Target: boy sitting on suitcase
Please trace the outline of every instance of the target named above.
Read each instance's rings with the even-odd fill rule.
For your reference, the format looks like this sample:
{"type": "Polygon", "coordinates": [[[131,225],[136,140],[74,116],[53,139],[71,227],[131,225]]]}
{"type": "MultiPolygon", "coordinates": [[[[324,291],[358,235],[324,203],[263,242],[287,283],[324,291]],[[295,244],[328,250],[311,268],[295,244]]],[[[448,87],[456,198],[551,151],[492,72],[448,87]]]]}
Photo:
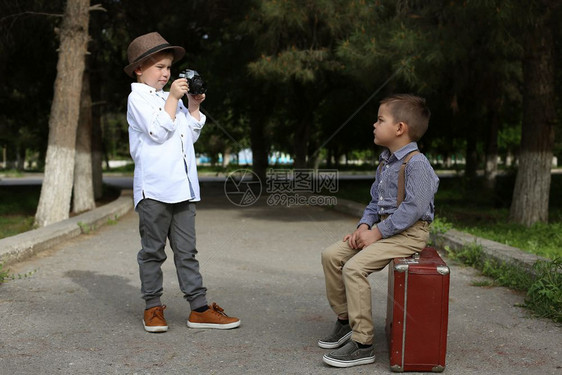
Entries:
{"type": "Polygon", "coordinates": [[[434,219],[434,196],[438,188],[439,180],[426,157],[418,151],[417,142],[427,131],[430,113],[423,98],[411,95],[394,95],[381,101],[377,121],[374,125],[374,143],[385,148],[379,158],[380,164],[370,191],[372,199],[365,209],[356,230],[322,252],[322,261],[325,277],[327,297],[331,307],[338,317],[333,332],[318,341],[320,348],[337,349],[323,356],[323,362],[336,367],[348,367],[375,362],[373,335],[374,328],[372,319],[371,290],[367,277],[373,272],[382,270],[394,257],[407,257],[419,252],[425,247],[429,237],[429,225],[434,219]],[[401,166],[405,163],[405,180],[403,190],[403,197],[399,197],[399,178],[401,166]]]}

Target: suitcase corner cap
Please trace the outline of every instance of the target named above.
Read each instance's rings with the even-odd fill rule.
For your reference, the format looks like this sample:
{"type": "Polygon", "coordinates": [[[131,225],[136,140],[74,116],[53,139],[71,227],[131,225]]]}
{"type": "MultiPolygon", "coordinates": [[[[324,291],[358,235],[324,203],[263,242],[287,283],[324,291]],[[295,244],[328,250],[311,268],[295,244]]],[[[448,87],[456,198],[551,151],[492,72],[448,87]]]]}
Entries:
{"type": "Polygon", "coordinates": [[[390,368],[392,372],[403,372],[403,370],[402,366],[401,366],[397,364],[393,365],[391,365],[390,368]]]}
{"type": "Polygon", "coordinates": [[[438,365],[432,368],[432,372],[443,372],[445,370],[445,366],[441,365],[438,365]]]}
{"type": "Polygon", "coordinates": [[[409,265],[407,264],[398,264],[394,266],[395,271],[400,272],[407,272],[409,268],[409,265]]]}
{"type": "Polygon", "coordinates": [[[442,275],[448,275],[450,272],[450,270],[448,266],[438,266],[437,268],[437,272],[442,275]]]}

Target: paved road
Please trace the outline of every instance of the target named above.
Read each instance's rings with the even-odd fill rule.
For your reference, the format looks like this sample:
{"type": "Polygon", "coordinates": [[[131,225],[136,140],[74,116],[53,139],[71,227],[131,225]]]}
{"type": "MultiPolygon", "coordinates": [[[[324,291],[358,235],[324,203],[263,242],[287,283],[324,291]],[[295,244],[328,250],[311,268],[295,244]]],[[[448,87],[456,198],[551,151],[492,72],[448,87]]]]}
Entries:
{"type": "MultiPolygon", "coordinates": [[[[166,315],[171,330],[163,334],[145,333],[141,324],[143,303],[140,297],[136,255],[139,247],[137,214],[130,212],[113,225],[108,225],[91,234],[84,235],[12,267],[12,272],[32,275],[0,285],[0,374],[390,374],[384,331],[387,280],[386,269],[372,276],[377,363],[348,369],[329,368],[321,360],[324,350],[316,347],[316,340],[332,327],[334,318],[324,297],[324,286],[319,254],[324,247],[339,239],[355,225],[356,219],[321,207],[272,207],[261,201],[247,208],[237,208],[226,199],[219,184],[203,186],[203,201],[198,205],[197,224],[199,258],[210,301],[217,301],[229,314],[241,317],[242,327],[229,331],[193,330],[185,326],[189,308],[178,289],[172,258],[164,265],[166,315]]],[[[488,288],[472,286],[473,281],[482,279],[474,270],[449,261],[451,273],[449,336],[446,374],[562,374],[562,329],[550,321],[532,318],[520,306],[524,297],[505,288],[488,288]]]]}

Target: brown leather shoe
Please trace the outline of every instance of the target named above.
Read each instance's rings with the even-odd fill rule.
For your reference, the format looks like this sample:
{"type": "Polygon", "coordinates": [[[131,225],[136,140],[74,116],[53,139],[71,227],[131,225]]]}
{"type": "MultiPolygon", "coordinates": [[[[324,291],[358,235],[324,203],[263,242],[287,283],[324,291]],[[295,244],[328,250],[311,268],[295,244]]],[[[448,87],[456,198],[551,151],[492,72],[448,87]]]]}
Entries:
{"type": "Polygon", "coordinates": [[[144,329],[148,332],[166,332],[168,329],[167,323],[164,317],[164,310],[167,306],[163,305],[162,306],[158,306],[148,309],[144,311],[144,317],[143,321],[144,329]]]}
{"type": "Polygon", "coordinates": [[[215,303],[211,304],[209,309],[202,313],[192,311],[187,322],[188,327],[193,328],[222,329],[230,329],[239,327],[241,323],[239,319],[234,317],[230,317],[226,315],[221,307],[215,303]]]}

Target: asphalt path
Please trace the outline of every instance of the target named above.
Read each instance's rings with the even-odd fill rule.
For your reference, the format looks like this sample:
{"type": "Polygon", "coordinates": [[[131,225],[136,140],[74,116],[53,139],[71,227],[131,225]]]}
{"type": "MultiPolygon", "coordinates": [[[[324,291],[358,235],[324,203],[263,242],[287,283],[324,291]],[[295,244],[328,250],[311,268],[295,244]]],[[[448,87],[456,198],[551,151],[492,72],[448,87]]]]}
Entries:
{"type": "MultiPolygon", "coordinates": [[[[235,207],[225,196],[221,183],[202,183],[203,201],[198,204],[197,221],[198,257],[210,301],[216,301],[229,314],[242,319],[241,328],[227,331],[190,329],[185,326],[189,308],[179,291],[171,251],[164,265],[164,296],[169,332],[160,334],[145,333],[141,322],[144,303],[140,297],[136,254],[139,250],[138,217],[132,210],[117,222],[59,245],[28,260],[11,266],[10,273],[23,275],[0,286],[0,374],[363,374],[390,374],[384,324],[386,311],[387,269],[371,276],[374,310],[376,363],[347,369],[330,368],[320,360],[326,351],[316,346],[317,339],[331,329],[335,318],[326,302],[320,251],[354,228],[357,219],[320,206],[271,206],[263,198],[246,208],[235,207]]],[[[524,296],[505,288],[473,286],[484,279],[476,271],[445,258],[451,269],[448,346],[445,374],[562,374],[562,328],[550,321],[531,317],[523,307],[524,296]]]]}

